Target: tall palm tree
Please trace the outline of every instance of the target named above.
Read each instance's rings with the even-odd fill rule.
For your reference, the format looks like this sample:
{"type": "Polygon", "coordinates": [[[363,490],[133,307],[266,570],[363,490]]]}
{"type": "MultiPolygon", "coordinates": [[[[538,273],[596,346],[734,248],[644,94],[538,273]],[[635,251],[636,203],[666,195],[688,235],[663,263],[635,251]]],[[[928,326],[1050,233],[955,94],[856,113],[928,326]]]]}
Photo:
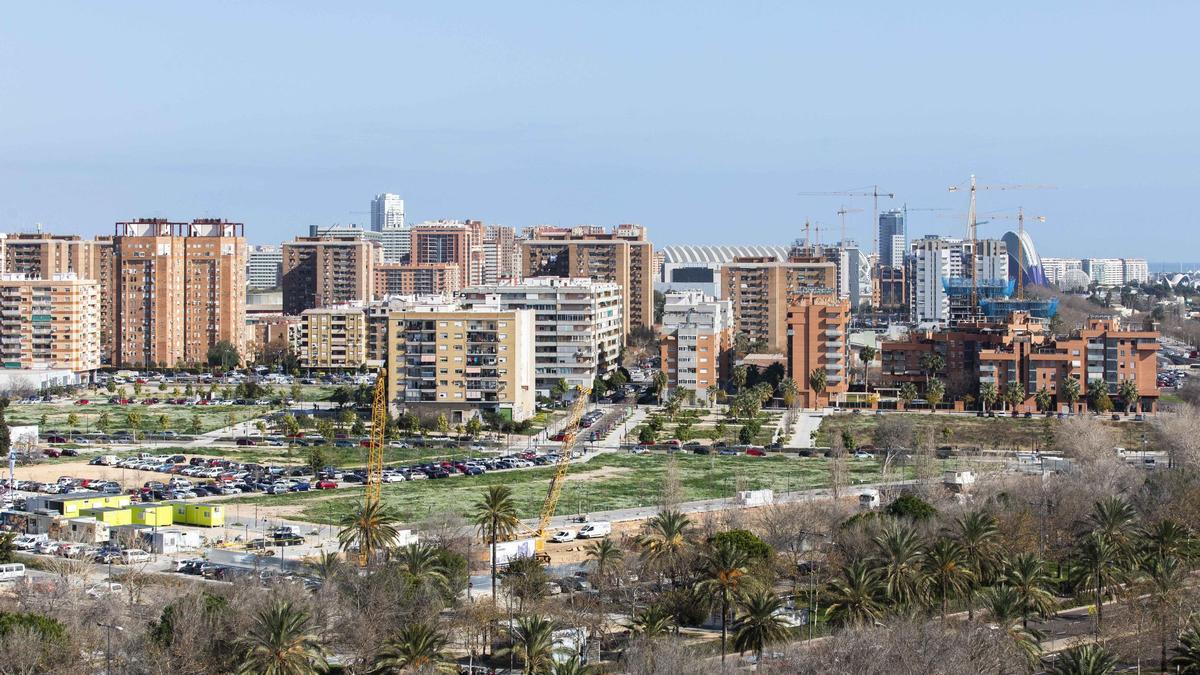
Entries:
{"type": "Polygon", "coordinates": [[[1092,532],[1101,536],[1114,546],[1124,555],[1132,554],[1137,518],[1137,512],[1128,501],[1118,496],[1110,496],[1095,502],[1093,511],[1089,516],[1088,521],[1092,532]]]}
{"type": "Polygon", "coordinates": [[[664,609],[661,605],[655,604],[640,611],[633,615],[630,628],[633,633],[649,638],[654,638],[678,629],[673,615],[664,609]]]}
{"type": "Polygon", "coordinates": [[[552,666],[555,651],[553,635],[554,626],[549,618],[538,615],[531,615],[519,618],[512,632],[513,645],[502,652],[511,652],[521,659],[524,673],[532,674],[548,672],[552,666]]]}
{"type": "Polygon", "coordinates": [[[787,626],[779,613],[782,603],[778,597],[768,589],[761,589],[746,595],[741,605],[741,612],[736,619],[734,627],[734,647],[741,655],[750,650],[756,657],[756,670],[761,664],[764,647],[769,644],[786,640],[788,633],[787,626]]]}
{"type": "Polygon", "coordinates": [[[490,540],[491,552],[491,588],[493,603],[496,597],[497,563],[497,541],[514,533],[520,525],[516,505],[510,488],[505,485],[495,485],[489,487],[475,507],[474,521],[481,536],[490,540]]]}
{"type": "Polygon", "coordinates": [[[1152,557],[1161,557],[1173,556],[1185,561],[1194,557],[1196,553],[1196,542],[1193,534],[1189,528],[1172,519],[1162,519],[1139,531],[1138,536],[1141,542],[1140,549],[1144,555],[1152,557]]]}
{"type": "Polygon", "coordinates": [[[1024,607],[1020,594],[1012,586],[1001,585],[990,588],[983,596],[983,607],[987,614],[1026,655],[1030,666],[1035,665],[1041,653],[1039,641],[1041,637],[1039,633],[1029,630],[1025,624],[1023,615],[1024,607]]]}
{"type": "Polygon", "coordinates": [[[1080,381],[1073,377],[1067,377],[1060,384],[1058,393],[1062,401],[1067,402],[1072,412],[1080,397],[1081,392],[1080,381]]]}
{"type": "Polygon", "coordinates": [[[609,537],[593,541],[587,548],[586,553],[588,561],[592,564],[595,577],[603,586],[614,575],[624,558],[624,552],[609,537]]]}
{"type": "Polygon", "coordinates": [[[574,655],[566,660],[555,662],[550,671],[551,675],[597,675],[602,672],[599,666],[584,663],[578,655],[574,655]]]}
{"type": "Polygon", "coordinates": [[[394,513],[380,502],[374,501],[363,505],[343,517],[340,523],[342,527],[338,534],[339,543],[342,550],[348,550],[355,547],[369,560],[373,559],[375,554],[394,545],[399,535],[396,525],[398,519],[394,513]]]}
{"type": "Polygon", "coordinates": [[[665,399],[669,382],[668,377],[664,371],[658,370],[653,377],[653,381],[660,407],[665,399]]]}
{"type": "Polygon", "coordinates": [[[296,607],[289,601],[277,601],[258,612],[246,635],[236,642],[243,653],[241,664],[237,672],[241,675],[311,675],[325,665],[323,649],[317,636],[309,632],[311,619],[308,613],[296,607]]]}
{"type": "Polygon", "coordinates": [[[727,540],[721,540],[706,554],[703,564],[705,577],[697,584],[697,588],[711,597],[715,597],[719,602],[721,614],[721,653],[723,662],[727,652],[727,621],[730,608],[737,600],[747,580],[748,557],[742,548],[727,540]]]}
{"type": "Polygon", "coordinates": [[[1003,583],[1014,591],[1020,602],[1022,626],[1027,628],[1030,617],[1042,617],[1050,615],[1056,607],[1054,596],[1050,591],[1051,577],[1045,561],[1033,554],[1022,554],[1017,556],[1006,565],[1003,574],[1003,583]]]}
{"type": "Polygon", "coordinates": [[[873,568],[864,560],[855,560],[843,568],[840,579],[832,580],[824,595],[830,601],[825,613],[831,622],[843,626],[860,626],[877,620],[883,614],[883,607],[879,600],[882,589],[877,570],[873,568]]]}
{"type": "Polygon", "coordinates": [[[860,359],[862,360],[864,367],[863,375],[866,388],[869,392],[869,378],[871,363],[874,361],[877,351],[874,347],[869,346],[865,346],[860,349],[860,359]]]}
{"type": "Polygon", "coordinates": [[[1178,615],[1179,594],[1187,579],[1187,570],[1178,558],[1172,556],[1156,557],[1152,556],[1144,559],[1140,567],[1142,578],[1140,585],[1145,605],[1150,609],[1150,617],[1158,632],[1160,651],[1160,669],[1167,673],[1167,648],[1171,633],[1170,627],[1178,615]]]}
{"type": "Polygon", "coordinates": [[[885,597],[895,605],[901,607],[919,603],[924,597],[924,579],[921,573],[922,553],[920,540],[916,532],[910,525],[899,523],[892,523],[879,535],[874,538],[874,543],[877,550],[877,562],[885,597]]]}
{"type": "Polygon", "coordinates": [[[414,589],[432,589],[442,592],[449,590],[449,582],[448,571],[442,562],[436,547],[426,543],[413,543],[396,550],[394,564],[407,586],[414,589]]]}
{"type": "Polygon", "coordinates": [[[404,626],[393,638],[387,641],[376,655],[370,672],[374,675],[388,675],[408,670],[419,671],[432,668],[446,669],[446,664],[441,663],[446,659],[444,651],[448,641],[435,627],[422,623],[413,623],[404,626]]]}
{"type": "Polygon", "coordinates": [[[1178,673],[1182,673],[1195,675],[1200,673],[1200,615],[1193,615],[1187,627],[1179,636],[1177,646],[1172,649],[1174,655],[1169,663],[1176,668],[1178,673]]]}
{"type": "Polygon", "coordinates": [[[974,618],[974,595],[980,586],[986,585],[995,577],[1001,561],[999,544],[1000,534],[999,528],[993,516],[983,511],[974,511],[957,519],[955,537],[960,546],[963,559],[973,574],[968,581],[966,596],[969,618],[974,618]]]}
{"type": "Polygon", "coordinates": [[[309,566],[316,578],[325,583],[333,579],[340,571],[344,567],[344,563],[338,552],[326,551],[321,553],[309,566]]]}
{"type": "Polygon", "coordinates": [[[689,545],[692,527],[690,519],[680,512],[668,509],[659,513],[646,522],[640,544],[644,558],[667,570],[673,584],[676,580],[679,563],[689,545]]]}
{"type": "Polygon", "coordinates": [[[1051,675],[1107,675],[1115,671],[1116,659],[1112,654],[1102,647],[1094,643],[1088,643],[1059,653],[1054,662],[1047,667],[1046,674],[1051,675]]]}
{"type": "Polygon", "coordinates": [[[1079,590],[1091,591],[1094,597],[1096,614],[1096,633],[1101,632],[1103,616],[1103,602],[1106,596],[1127,579],[1123,563],[1123,553],[1110,539],[1096,532],[1086,534],[1080,544],[1076,559],[1076,565],[1071,574],[1072,581],[1079,590]]]}
{"type": "Polygon", "coordinates": [[[975,576],[965,559],[960,544],[947,539],[938,539],[925,553],[922,558],[922,568],[932,592],[936,595],[940,605],[940,612],[942,619],[946,617],[949,598],[969,592],[971,579],[975,576]]]}
{"type": "Polygon", "coordinates": [[[999,392],[994,382],[985,382],[980,385],[980,400],[983,405],[983,411],[986,413],[997,400],[999,397],[999,392]]]}

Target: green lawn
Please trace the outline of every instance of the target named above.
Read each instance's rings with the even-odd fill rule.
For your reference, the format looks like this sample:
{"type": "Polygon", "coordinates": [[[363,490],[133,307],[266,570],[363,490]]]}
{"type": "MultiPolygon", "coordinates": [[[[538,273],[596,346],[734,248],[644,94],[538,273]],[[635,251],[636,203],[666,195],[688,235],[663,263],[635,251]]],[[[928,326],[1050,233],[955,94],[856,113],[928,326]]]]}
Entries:
{"type": "MultiPolygon", "coordinates": [[[[719,411],[700,408],[691,408],[682,410],[673,421],[668,421],[665,411],[660,408],[651,412],[648,416],[659,415],[665,424],[658,434],[659,440],[672,439],[686,440],[697,439],[724,440],[728,442],[736,442],[742,425],[728,418],[719,411]],[[726,426],[723,438],[717,434],[715,426],[718,422],[723,422],[726,426]],[[681,438],[679,429],[681,424],[685,425],[691,423],[685,438],[681,438]]],[[[757,418],[761,424],[760,431],[754,438],[754,444],[767,445],[773,441],[775,432],[783,412],[775,410],[766,410],[759,413],[757,418]]],[[[630,431],[629,438],[631,442],[635,442],[646,423],[642,423],[630,431]]]]}
{"type": "Polygon", "coordinates": [[[270,411],[268,406],[195,406],[160,404],[149,406],[139,404],[121,405],[104,403],[84,405],[39,403],[31,404],[16,403],[5,410],[6,421],[11,425],[40,424],[44,415],[46,421],[42,430],[55,429],[65,434],[73,430],[68,424],[68,417],[73,413],[78,417],[78,424],[73,431],[99,431],[97,424],[102,414],[108,413],[108,432],[129,430],[127,415],[131,413],[141,414],[141,431],[152,432],[160,430],[159,417],[165,415],[167,419],[167,429],[189,434],[192,417],[199,417],[202,433],[227,426],[231,414],[236,422],[256,418],[270,411]]]}
{"type": "MultiPolygon", "coordinates": [[[[684,501],[729,497],[735,490],[769,488],[779,492],[825,486],[829,467],[823,458],[720,456],[699,456],[678,453],[675,457],[684,501]]],[[[611,453],[595,457],[591,461],[571,467],[571,476],[593,478],[586,480],[568,480],[564,487],[558,510],[559,514],[651,506],[659,503],[667,459],[665,455],[636,455],[611,453]]],[[[384,500],[408,523],[436,512],[448,512],[469,515],[482,492],[490,485],[508,485],[513,491],[521,518],[537,516],[554,469],[547,468],[491,473],[478,477],[384,485],[384,500]]],[[[296,517],[318,523],[337,522],[343,514],[361,503],[361,490],[341,490],[334,494],[301,493],[239,497],[229,504],[308,504],[296,517]]],[[[879,465],[875,460],[849,460],[848,469],[851,482],[869,482],[878,478],[879,465]]]]}
{"type": "MultiPolygon", "coordinates": [[[[872,444],[874,431],[880,420],[899,415],[912,420],[917,433],[932,431],[936,444],[968,448],[976,447],[991,450],[1044,449],[1050,446],[1059,421],[1038,416],[1028,419],[996,416],[992,418],[958,415],[921,413],[889,413],[884,416],[877,416],[865,410],[861,415],[845,414],[829,415],[823,418],[816,441],[818,446],[828,447],[831,433],[839,434],[847,430],[851,432],[857,446],[872,444]]],[[[1115,422],[1105,419],[1104,423],[1118,432],[1118,442],[1128,448],[1141,448],[1143,434],[1149,435],[1149,424],[1128,421],[1115,422]]]]}

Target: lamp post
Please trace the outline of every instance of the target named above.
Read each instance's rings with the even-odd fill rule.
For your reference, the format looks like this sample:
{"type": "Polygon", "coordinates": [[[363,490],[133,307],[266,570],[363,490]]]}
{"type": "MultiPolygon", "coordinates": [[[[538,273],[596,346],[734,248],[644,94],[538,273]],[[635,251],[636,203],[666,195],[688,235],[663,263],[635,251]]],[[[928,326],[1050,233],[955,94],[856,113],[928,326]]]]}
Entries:
{"type": "Polygon", "coordinates": [[[121,631],[125,630],[121,626],[114,624],[106,624],[102,622],[97,622],[97,626],[108,629],[107,637],[106,656],[106,664],[105,675],[112,675],[112,654],[111,643],[113,631],[121,631]]]}

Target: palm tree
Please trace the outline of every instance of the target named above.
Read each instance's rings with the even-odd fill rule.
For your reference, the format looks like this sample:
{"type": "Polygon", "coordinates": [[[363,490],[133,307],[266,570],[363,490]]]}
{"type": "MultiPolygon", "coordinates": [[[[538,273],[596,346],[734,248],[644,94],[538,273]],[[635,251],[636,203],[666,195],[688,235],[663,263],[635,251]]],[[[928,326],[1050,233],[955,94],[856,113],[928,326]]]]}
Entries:
{"type": "Polygon", "coordinates": [[[943,620],[946,616],[949,597],[969,592],[974,574],[965,559],[961,546],[956,542],[946,539],[939,539],[926,551],[922,559],[922,567],[929,584],[936,593],[940,602],[940,613],[943,620]]]}
{"type": "Polygon", "coordinates": [[[323,582],[327,582],[333,579],[343,567],[343,560],[337,552],[329,551],[323,552],[309,565],[316,577],[323,582]]]}
{"type": "Polygon", "coordinates": [[[747,595],[741,604],[742,612],[736,619],[734,627],[734,647],[741,655],[750,650],[756,655],[756,669],[761,665],[763,650],[767,644],[783,641],[787,638],[787,626],[779,614],[782,604],[779,598],[768,589],[761,589],[747,595]]]}
{"type": "Polygon", "coordinates": [[[397,550],[395,554],[395,565],[406,585],[413,589],[435,589],[440,592],[449,591],[449,581],[448,572],[441,559],[435,546],[425,543],[413,543],[397,550]]]}
{"type": "Polygon", "coordinates": [[[925,372],[927,386],[930,379],[935,375],[941,372],[945,367],[945,361],[942,356],[934,352],[930,352],[921,357],[920,362],[922,368],[925,372]]]}
{"type": "Polygon", "coordinates": [[[1150,557],[1143,560],[1140,569],[1142,573],[1142,589],[1145,604],[1150,607],[1151,621],[1157,626],[1160,649],[1160,669],[1167,673],[1167,647],[1170,635],[1170,626],[1178,614],[1179,594],[1186,581],[1188,572],[1179,559],[1172,556],[1150,557]]]}
{"type": "Polygon", "coordinates": [[[1025,400],[1026,396],[1025,388],[1020,382],[1012,381],[1005,386],[1003,393],[1003,398],[1008,408],[1014,409],[1025,400]]]}
{"type": "Polygon", "coordinates": [[[780,382],[777,388],[778,392],[784,403],[788,408],[792,408],[795,404],[797,398],[799,394],[799,389],[794,379],[790,377],[785,377],[780,382]]]}
{"type": "Polygon", "coordinates": [[[1160,557],[1174,556],[1186,561],[1196,554],[1196,544],[1192,532],[1186,527],[1174,520],[1168,519],[1163,519],[1139,531],[1138,537],[1141,541],[1140,549],[1145,556],[1160,557]]]}
{"type": "Polygon", "coordinates": [[[520,527],[516,504],[510,487],[503,485],[495,485],[489,487],[475,507],[475,517],[474,521],[481,536],[490,539],[491,551],[491,587],[493,603],[496,597],[497,561],[497,540],[510,535],[520,527]]]}
{"type": "Polygon", "coordinates": [[[937,407],[942,401],[945,395],[945,386],[940,379],[933,379],[927,384],[926,399],[930,406],[931,412],[936,412],[937,407]]]}
{"type": "Polygon", "coordinates": [[[842,569],[841,578],[831,582],[825,594],[831,601],[825,612],[831,622],[843,626],[859,626],[875,621],[882,615],[883,609],[879,599],[882,590],[877,570],[873,569],[865,560],[855,560],[842,569]]]}
{"type": "Polygon", "coordinates": [[[824,393],[827,385],[827,374],[824,368],[814,368],[809,374],[809,385],[814,394],[814,404],[819,397],[824,393]]]}
{"type": "Polygon", "coordinates": [[[1071,410],[1073,411],[1080,397],[1080,381],[1073,377],[1068,376],[1060,383],[1058,392],[1062,400],[1068,403],[1071,410]]]}
{"type": "Polygon", "coordinates": [[[658,400],[660,407],[663,403],[666,395],[669,382],[668,377],[664,371],[660,370],[655,373],[653,379],[653,383],[655,387],[658,400]]]}
{"type": "Polygon", "coordinates": [[[740,394],[748,379],[748,368],[744,365],[738,365],[733,368],[732,373],[732,381],[735,387],[736,393],[740,394]]]}
{"type": "Polygon", "coordinates": [[[983,405],[983,411],[986,413],[995,403],[1000,395],[994,382],[985,382],[980,385],[980,400],[983,405]]]}
{"type": "Polygon", "coordinates": [[[746,580],[747,574],[748,557],[742,548],[727,540],[721,540],[705,557],[703,565],[705,578],[697,584],[697,588],[711,597],[715,597],[719,602],[721,614],[721,653],[723,662],[726,656],[727,628],[727,620],[730,608],[737,599],[746,580]]]}
{"type": "Polygon", "coordinates": [[[898,392],[898,397],[905,405],[907,407],[916,399],[918,394],[916,386],[911,382],[903,382],[898,392]]]}
{"type": "Polygon", "coordinates": [[[1129,502],[1122,497],[1110,496],[1095,502],[1093,511],[1087,519],[1092,532],[1102,537],[1115,546],[1122,556],[1132,555],[1133,549],[1137,515],[1135,510],[1129,502]]]}
{"type": "Polygon", "coordinates": [[[555,650],[553,636],[553,624],[549,618],[538,615],[532,615],[519,618],[512,632],[513,645],[500,653],[511,652],[520,658],[524,665],[523,672],[531,674],[548,672],[552,666],[555,650]]]}
{"type": "Polygon", "coordinates": [[[649,638],[653,638],[677,629],[674,616],[657,603],[633,615],[630,627],[631,631],[639,635],[649,638]]]}
{"type": "Polygon", "coordinates": [[[373,559],[375,553],[393,546],[398,538],[399,534],[395,524],[398,520],[394,513],[380,502],[372,501],[345,515],[340,522],[342,528],[337,535],[342,551],[356,547],[367,560],[373,559]]]}
{"type": "Polygon", "coordinates": [[[1046,412],[1051,409],[1053,402],[1053,397],[1045,387],[1039,389],[1035,397],[1036,404],[1039,411],[1046,412]]]}
{"type": "Polygon", "coordinates": [[[869,346],[865,346],[860,349],[860,359],[862,360],[864,367],[864,384],[869,391],[869,372],[871,364],[874,360],[877,353],[876,348],[869,346]]]}
{"type": "Polygon", "coordinates": [[[646,522],[645,531],[640,541],[643,557],[667,570],[673,584],[676,579],[679,562],[688,546],[692,527],[690,519],[682,513],[669,509],[661,512],[646,522]]]}
{"type": "Polygon", "coordinates": [[[435,627],[422,623],[406,624],[392,639],[386,642],[376,656],[370,672],[374,675],[382,675],[401,672],[407,670],[419,671],[431,668],[445,668],[445,655],[443,651],[448,641],[435,627]]]}
{"type": "Polygon", "coordinates": [[[289,601],[277,601],[258,612],[246,635],[236,643],[243,652],[241,664],[237,672],[241,675],[306,675],[315,674],[318,668],[325,665],[322,648],[317,636],[309,632],[310,618],[308,613],[296,607],[289,601]]]}
{"type": "Polygon", "coordinates": [[[1088,643],[1065,651],[1060,653],[1053,663],[1046,670],[1047,675],[1107,675],[1113,672],[1117,661],[1114,656],[1102,647],[1094,643],[1088,643]]]}
{"type": "Polygon", "coordinates": [[[597,675],[602,672],[599,666],[591,664],[585,664],[581,659],[579,655],[574,655],[563,661],[559,661],[554,663],[550,671],[551,675],[597,675]]]}
{"type": "Polygon", "coordinates": [[[1041,653],[1039,641],[1041,636],[1035,631],[1028,630],[1023,617],[1024,606],[1020,595],[1012,586],[1001,585],[990,588],[983,596],[983,607],[989,616],[1026,655],[1031,666],[1035,664],[1041,653]]]}
{"type": "Polygon", "coordinates": [[[1017,556],[1007,564],[1003,573],[1003,583],[1012,589],[1019,599],[1022,626],[1027,628],[1029,619],[1034,616],[1039,617],[1049,616],[1054,610],[1056,606],[1053,594],[1048,590],[1051,583],[1051,577],[1045,562],[1034,554],[1022,554],[1017,556]]]}
{"type": "Polygon", "coordinates": [[[974,618],[974,594],[981,585],[985,585],[994,577],[1000,561],[999,544],[1000,532],[994,517],[984,511],[974,511],[957,519],[955,537],[960,546],[964,562],[972,573],[966,592],[969,618],[974,618]]]}
{"type": "Polygon", "coordinates": [[[1071,575],[1074,585],[1081,590],[1093,592],[1096,612],[1096,632],[1099,633],[1102,627],[1103,611],[1103,601],[1107,593],[1117,588],[1126,578],[1123,562],[1123,554],[1113,541],[1099,533],[1093,532],[1086,534],[1080,545],[1076,560],[1076,566],[1071,575]]]}
{"type": "Polygon", "coordinates": [[[624,558],[624,553],[609,537],[593,541],[587,548],[586,553],[588,561],[593,565],[594,578],[604,584],[610,579],[624,558]]]}
{"type": "Polygon", "coordinates": [[[1200,673],[1200,615],[1193,615],[1186,629],[1179,635],[1178,645],[1172,649],[1174,655],[1169,662],[1175,667],[1177,673],[1192,674],[1194,675],[1200,673]]]}
{"type": "Polygon", "coordinates": [[[924,598],[924,580],[921,574],[922,553],[920,540],[915,530],[909,525],[894,523],[886,527],[882,533],[873,539],[877,550],[877,563],[880,569],[880,578],[886,598],[894,604],[900,607],[917,603],[924,598]]]}
{"type": "Polygon", "coordinates": [[[1135,379],[1128,378],[1120,382],[1117,393],[1120,400],[1125,409],[1125,413],[1128,415],[1137,404],[1140,397],[1137,385],[1135,379]]]}

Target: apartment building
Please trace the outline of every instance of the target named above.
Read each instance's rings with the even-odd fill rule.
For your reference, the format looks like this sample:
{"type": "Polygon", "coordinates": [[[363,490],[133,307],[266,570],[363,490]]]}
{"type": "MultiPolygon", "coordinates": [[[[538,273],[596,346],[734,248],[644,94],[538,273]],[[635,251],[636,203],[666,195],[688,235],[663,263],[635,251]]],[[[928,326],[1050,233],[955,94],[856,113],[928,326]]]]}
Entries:
{"type": "Polygon", "coordinates": [[[473,286],[463,291],[464,303],[475,307],[487,306],[504,310],[525,309],[534,310],[535,376],[537,393],[548,397],[560,378],[572,389],[578,386],[590,389],[597,377],[607,377],[616,367],[624,336],[624,318],[621,290],[617,284],[584,278],[539,277],[526,279],[519,283],[473,286]]]}
{"type": "Polygon", "coordinates": [[[455,293],[463,288],[460,266],[450,263],[401,264],[385,262],[377,264],[374,269],[373,293],[376,300],[395,295],[425,295],[455,293]]]}
{"type": "Polygon", "coordinates": [[[787,348],[787,316],[789,303],[793,295],[837,295],[837,273],[835,264],[830,262],[789,260],[782,261],[772,256],[747,256],[737,258],[721,267],[722,297],[732,302],[734,333],[744,333],[751,341],[764,343],[768,352],[784,352],[787,348]]]}
{"type": "Polygon", "coordinates": [[[500,225],[492,225],[485,228],[483,243],[483,267],[481,284],[494,284],[521,279],[520,252],[514,228],[500,225]]]}
{"type": "Polygon", "coordinates": [[[275,289],[281,286],[283,262],[283,254],[280,247],[271,245],[250,246],[247,261],[247,283],[249,288],[256,289],[275,289]]]}
{"type": "Polygon", "coordinates": [[[872,281],[874,306],[884,310],[900,310],[908,307],[909,297],[907,289],[905,268],[879,265],[873,269],[874,276],[872,281]]]}
{"type": "Polygon", "coordinates": [[[452,294],[425,294],[423,295],[393,295],[384,297],[373,302],[365,308],[367,325],[366,334],[367,366],[372,368],[384,366],[389,348],[388,339],[389,321],[392,313],[404,311],[429,311],[461,308],[460,304],[454,300],[452,294]]]}
{"type": "Polygon", "coordinates": [[[717,386],[728,379],[732,364],[733,348],[732,306],[729,300],[718,300],[698,290],[666,292],[662,323],[662,335],[659,344],[662,367],[668,378],[668,387],[673,390],[679,388],[695,392],[697,401],[708,401],[710,387],[717,386]]]}
{"type": "Polygon", "coordinates": [[[346,370],[357,369],[367,364],[367,316],[363,306],[342,306],[308,309],[301,313],[297,354],[301,368],[323,370],[346,370]]]}
{"type": "Polygon", "coordinates": [[[66,370],[85,375],[101,366],[99,299],[99,284],[95,280],[81,279],[73,272],[61,272],[44,279],[20,273],[0,273],[0,361],[5,369],[38,370],[66,370]]]}
{"type": "Polygon", "coordinates": [[[283,244],[283,262],[282,285],[284,314],[298,315],[308,309],[329,307],[357,302],[364,303],[373,299],[374,268],[380,255],[378,245],[361,237],[350,235],[321,235],[298,238],[283,244]]]}
{"type": "Polygon", "coordinates": [[[948,240],[934,237],[928,237],[913,241],[909,263],[908,283],[910,318],[913,323],[931,323],[946,324],[950,318],[950,297],[942,280],[962,277],[961,272],[956,275],[954,261],[959,260],[960,271],[961,265],[955,243],[948,240]]]}
{"type": "Polygon", "coordinates": [[[111,362],[116,331],[116,306],[115,299],[116,285],[115,270],[116,250],[114,237],[110,234],[95,237],[95,245],[92,250],[93,256],[93,266],[100,289],[99,310],[101,357],[103,362],[111,362]]]}
{"type": "Polygon", "coordinates": [[[1083,272],[1083,263],[1082,259],[1074,258],[1053,258],[1041,257],[1041,263],[1042,269],[1048,283],[1055,285],[1061,284],[1064,280],[1068,272],[1076,270],[1083,272]]]}
{"type": "Polygon", "coordinates": [[[521,243],[521,257],[522,273],[527,277],[589,278],[620,285],[624,301],[623,333],[637,327],[654,327],[653,291],[654,279],[653,245],[647,240],[645,228],[639,225],[622,224],[607,232],[603,227],[583,226],[568,228],[541,226],[530,229],[526,240],[521,243]]]}
{"type": "Polygon", "coordinates": [[[3,249],[3,272],[24,274],[31,279],[49,279],[58,274],[73,273],[79,279],[98,279],[98,273],[95,267],[96,258],[94,248],[100,244],[96,241],[83,239],[77,235],[55,235],[41,232],[31,233],[14,233],[0,236],[0,245],[3,249]]]}
{"type": "Polygon", "coordinates": [[[480,221],[433,221],[415,225],[411,231],[410,263],[419,265],[452,264],[459,268],[463,285],[479,284],[483,281],[485,257],[484,251],[485,227],[480,221]]]}
{"type": "Polygon", "coordinates": [[[520,421],[530,418],[536,411],[534,311],[525,309],[503,309],[487,306],[465,308],[450,307],[424,309],[411,308],[391,313],[388,322],[388,402],[393,411],[410,411],[422,416],[444,415],[451,424],[462,423],[485,412],[493,413],[506,420],[520,421]]]}
{"type": "Polygon", "coordinates": [[[796,383],[799,392],[798,405],[807,408],[825,407],[849,389],[849,355],[847,347],[847,338],[851,307],[849,301],[832,295],[798,295],[792,297],[787,309],[787,362],[789,375],[796,383]],[[819,389],[812,387],[815,372],[823,373],[825,381],[824,387],[819,389]]]}
{"type": "Polygon", "coordinates": [[[171,366],[205,363],[209,348],[221,341],[229,342],[242,354],[245,350],[245,287],[246,249],[242,224],[213,219],[198,219],[188,223],[175,223],[160,219],[144,219],[117,223],[114,244],[114,313],[113,364],[121,366],[171,366]]]}
{"type": "Polygon", "coordinates": [[[1100,286],[1111,287],[1120,286],[1125,283],[1124,264],[1120,258],[1090,258],[1082,260],[1082,270],[1088,274],[1092,282],[1100,286]]]}

